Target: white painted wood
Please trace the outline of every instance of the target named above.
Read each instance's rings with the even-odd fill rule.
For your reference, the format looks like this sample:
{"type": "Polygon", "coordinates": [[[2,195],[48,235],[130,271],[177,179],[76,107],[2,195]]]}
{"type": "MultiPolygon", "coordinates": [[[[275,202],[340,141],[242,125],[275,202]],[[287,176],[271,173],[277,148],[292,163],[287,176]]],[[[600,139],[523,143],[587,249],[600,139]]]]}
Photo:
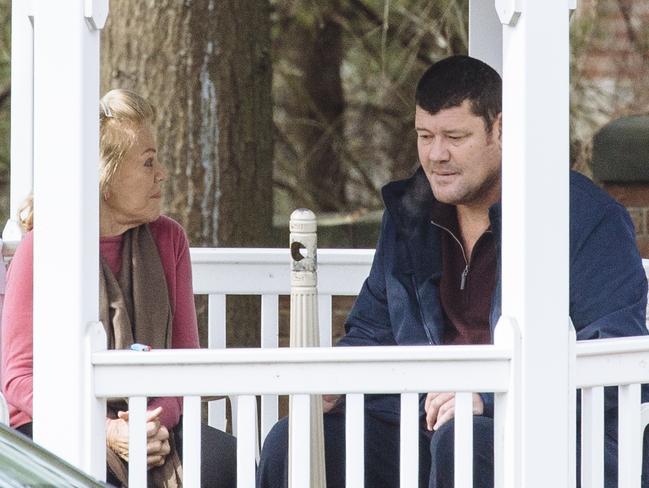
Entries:
{"type": "Polygon", "coordinates": [[[419,470],[419,397],[417,393],[401,393],[401,400],[400,442],[400,488],[414,488],[418,486],[419,470]]]}
{"type": "Polygon", "coordinates": [[[520,435],[521,423],[521,375],[520,360],[522,345],[521,332],[515,320],[511,317],[501,316],[496,326],[494,342],[499,347],[509,347],[511,355],[507,390],[501,393],[495,390],[494,433],[494,452],[495,460],[494,471],[496,487],[520,487],[521,473],[521,464],[520,460],[522,436],[520,435]]]}
{"type": "Polygon", "coordinates": [[[649,383],[649,372],[647,368],[647,351],[649,351],[649,337],[644,335],[639,337],[630,337],[614,338],[586,341],[580,341],[575,345],[577,360],[576,365],[576,387],[609,386],[627,383],[649,383]]]}
{"type": "Polygon", "coordinates": [[[570,420],[567,407],[571,388],[569,368],[569,292],[568,288],[569,212],[569,42],[568,7],[565,0],[516,0],[516,7],[521,13],[518,21],[503,27],[503,160],[502,315],[513,317],[521,328],[522,345],[521,364],[521,430],[521,481],[507,488],[525,488],[567,487],[570,466],[569,445],[570,420]],[[547,188],[552,188],[552,198],[547,198],[547,188]],[[552,361],[547,361],[548,351],[552,351],[552,361]],[[539,422],[548,417],[552,422],[539,422]],[[553,35],[547,35],[549,26],[553,35]]]}
{"type": "MultiPolygon", "coordinates": [[[[83,15],[83,0],[60,2],[37,0],[35,4],[34,63],[37,67],[34,72],[34,185],[37,231],[34,240],[34,365],[33,412],[35,441],[76,466],[90,472],[94,468],[87,465],[91,439],[85,428],[105,422],[105,417],[97,419],[98,401],[88,389],[90,382],[84,381],[88,355],[84,347],[87,326],[98,320],[98,241],[99,237],[98,194],[99,127],[98,114],[99,86],[99,31],[90,29],[83,15]],[[65,417],[74,421],[62,422],[60,410],[52,407],[52,398],[66,398],[65,417]],[[65,53],[64,69],[62,69],[61,53],[65,53]]],[[[28,138],[28,122],[24,122],[23,135],[28,138]]],[[[29,155],[18,161],[29,165],[29,155]]],[[[28,150],[29,141],[18,144],[28,150]]]]}
{"type": "Polygon", "coordinates": [[[346,394],[345,414],[346,418],[345,422],[346,448],[346,486],[349,488],[364,488],[364,469],[365,465],[364,454],[364,395],[360,394],[346,394]]]}
{"type": "Polygon", "coordinates": [[[211,349],[222,349],[226,347],[226,318],[227,314],[226,301],[226,295],[222,294],[210,294],[208,297],[208,347],[211,349]]]}
{"type": "Polygon", "coordinates": [[[568,372],[570,385],[567,405],[564,406],[568,415],[568,422],[569,430],[567,433],[569,460],[568,470],[566,474],[568,488],[577,488],[577,477],[580,473],[577,473],[577,412],[576,407],[577,403],[576,374],[576,331],[570,318],[569,339],[569,365],[568,372]]]}
{"type": "Polygon", "coordinates": [[[472,393],[468,392],[457,392],[455,399],[454,446],[454,486],[458,488],[473,488],[473,423],[472,400],[472,393]]]}
{"type": "Polygon", "coordinates": [[[12,15],[11,41],[12,45],[11,68],[11,98],[13,107],[21,107],[11,111],[10,173],[11,173],[9,218],[3,231],[2,238],[6,241],[21,241],[22,231],[16,217],[19,209],[27,196],[33,191],[34,121],[34,30],[33,23],[34,7],[33,2],[22,0],[13,0],[11,9],[12,15]]]}
{"type": "Polygon", "coordinates": [[[582,388],[581,427],[581,487],[604,488],[604,391],[603,387],[582,388]]]}
{"type": "Polygon", "coordinates": [[[183,486],[189,488],[200,488],[201,484],[201,400],[200,396],[186,396],[183,400],[183,486]]]}
{"type": "Polygon", "coordinates": [[[275,294],[263,294],[261,297],[261,348],[278,348],[279,326],[279,296],[275,294]]]}
{"type": "Polygon", "coordinates": [[[147,398],[143,396],[134,396],[129,399],[129,459],[129,486],[138,487],[144,487],[147,483],[147,435],[146,430],[147,398]]]}
{"type": "MultiPolygon", "coordinates": [[[[83,431],[86,438],[86,443],[88,447],[83,464],[88,473],[100,480],[106,480],[106,431],[105,427],[106,399],[98,399],[91,393],[84,400],[84,411],[88,413],[83,417],[86,423],[83,427],[83,431]]],[[[85,340],[83,344],[84,356],[83,362],[84,366],[84,373],[83,378],[85,392],[94,392],[95,388],[91,357],[94,352],[102,351],[106,349],[107,340],[104,325],[100,322],[94,322],[89,324],[86,330],[85,340]]]]}
{"type": "MultiPolygon", "coordinates": [[[[226,346],[226,296],[222,294],[210,294],[208,297],[208,347],[211,349],[224,349],[226,346]]],[[[208,425],[221,430],[225,431],[226,427],[226,400],[222,399],[209,402],[208,407],[208,425]]]]}
{"type": "Polygon", "coordinates": [[[96,394],[101,397],[133,396],[139,392],[152,396],[220,395],[318,393],[381,393],[461,390],[502,392],[507,390],[509,383],[510,350],[497,346],[486,345],[482,346],[427,346],[328,348],[241,349],[217,351],[207,350],[154,350],[145,354],[132,355],[127,351],[107,351],[93,354],[96,394]],[[165,382],[152,382],[151,377],[165,377],[165,382]]]}
{"type": "Polygon", "coordinates": [[[485,62],[502,74],[502,52],[503,48],[502,37],[502,26],[498,17],[494,3],[488,0],[469,0],[469,55],[485,62]]]}
{"type": "Polygon", "coordinates": [[[9,409],[8,405],[4,396],[0,392],[0,423],[1,423],[8,426],[10,422],[10,418],[9,409]]]}
{"type": "Polygon", "coordinates": [[[640,488],[641,484],[642,456],[642,433],[639,427],[641,423],[640,411],[641,389],[639,384],[620,385],[618,398],[619,404],[618,451],[619,455],[618,478],[618,486],[628,488],[640,488]]]}
{"type": "MultiPolygon", "coordinates": [[[[193,288],[196,294],[214,293],[235,294],[249,294],[251,290],[257,290],[257,294],[290,294],[290,255],[287,249],[195,248],[190,248],[190,254],[192,262],[193,288]],[[237,276],[237,280],[232,280],[232,276],[237,276]]],[[[318,253],[318,289],[321,294],[356,296],[369,272],[375,250],[367,249],[354,250],[348,249],[320,249],[318,253]]]]}
{"type": "Polygon", "coordinates": [[[255,396],[242,396],[238,398],[237,405],[238,414],[237,415],[238,422],[237,429],[238,434],[237,439],[237,488],[255,488],[255,461],[257,449],[257,436],[256,425],[257,421],[256,406],[257,405],[255,396]]]}
{"type": "Polygon", "coordinates": [[[293,395],[290,400],[289,451],[289,486],[295,488],[310,486],[311,478],[311,405],[312,397],[309,395],[293,395]]]}
{"type": "Polygon", "coordinates": [[[317,309],[318,313],[319,346],[324,347],[331,347],[332,343],[332,315],[333,311],[332,304],[332,296],[319,293],[317,297],[318,305],[317,309]]]}
{"type": "MultiPolygon", "coordinates": [[[[494,487],[505,487],[505,461],[506,457],[505,444],[505,427],[507,424],[506,409],[508,401],[508,394],[504,393],[496,393],[494,396],[494,487]]],[[[510,472],[514,471],[511,468],[506,471],[510,472]]]]}
{"type": "MultiPolygon", "coordinates": [[[[261,298],[261,348],[278,348],[279,326],[279,296],[274,294],[272,295],[264,294],[261,298]]],[[[261,426],[262,440],[265,439],[268,433],[278,419],[278,399],[277,395],[263,395],[261,398],[261,426]]]]}

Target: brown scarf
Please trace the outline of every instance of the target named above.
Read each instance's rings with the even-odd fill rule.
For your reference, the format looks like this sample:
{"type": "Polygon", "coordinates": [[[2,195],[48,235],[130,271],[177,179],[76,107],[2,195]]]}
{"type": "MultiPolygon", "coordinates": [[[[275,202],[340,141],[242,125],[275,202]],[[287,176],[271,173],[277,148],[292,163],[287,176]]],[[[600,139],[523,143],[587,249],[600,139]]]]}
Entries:
{"type": "MultiPolygon", "coordinates": [[[[133,343],[147,344],[156,349],[171,349],[172,315],[166,280],[159,253],[147,224],[129,230],[124,234],[122,244],[122,259],[119,278],[116,278],[103,258],[101,259],[100,276],[100,318],[106,330],[108,341],[108,349],[129,349],[133,343]]],[[[166,458],[164,466],[149,470],[149,487],[175,488],[182,486],[182,468],[175,446],[172,432],[170,432],[170,440],[171,452],[166,458]]],[[[128,470],[127,463],[111,450],[107,448],[107,461],[110,468],[124,486],[128,486],[128,470]]],[[[128,406],[124,399],[111,399],[108,403],[108,417],[115,418],[118,410],[127,410],[128,406]]]]}

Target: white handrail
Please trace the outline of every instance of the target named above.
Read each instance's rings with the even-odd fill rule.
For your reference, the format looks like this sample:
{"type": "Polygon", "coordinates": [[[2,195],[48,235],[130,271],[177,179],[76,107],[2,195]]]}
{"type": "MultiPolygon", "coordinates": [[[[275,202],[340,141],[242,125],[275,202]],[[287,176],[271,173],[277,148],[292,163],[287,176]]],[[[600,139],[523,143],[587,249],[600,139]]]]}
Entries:
{"type": "Polygon", "coordinates": [[[639,383],[649,383],[649,336],[611,338],[586,341],[577,341],[576,346],[576,386],[579,388],[601,386],[623,385],[639,383]]]}
{"type": "Polygon", "coordinates": [[[494,346],[403,346],[387,347],[203,350],[161,350],[141,353],[121,350],[98,352],[92,355],[96,396],[101,397],[119,397],[140,395],[159,396],[289,394],[348,393],[414,393],[430,391],[469,391],[504,392],[508,389],[510,353],[506,348],[494,346]]]}

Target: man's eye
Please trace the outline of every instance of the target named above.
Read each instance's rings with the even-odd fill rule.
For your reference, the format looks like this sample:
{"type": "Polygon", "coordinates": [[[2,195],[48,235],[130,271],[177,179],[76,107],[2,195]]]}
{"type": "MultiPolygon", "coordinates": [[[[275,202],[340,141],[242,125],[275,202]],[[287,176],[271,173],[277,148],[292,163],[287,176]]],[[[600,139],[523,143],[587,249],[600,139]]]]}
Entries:
{"type": "Polygon", "coordinates": [[[462,135],[450,135],[449,138],[450,139],[454,141],[458,141],[464,138],[466,136],[462,135]]]}
{"type": "Polygon", "coordinates": [[[149,158],[144,162],[144,166],[147,167],[152,167],[153,165],[153,158],[149,158]]]}

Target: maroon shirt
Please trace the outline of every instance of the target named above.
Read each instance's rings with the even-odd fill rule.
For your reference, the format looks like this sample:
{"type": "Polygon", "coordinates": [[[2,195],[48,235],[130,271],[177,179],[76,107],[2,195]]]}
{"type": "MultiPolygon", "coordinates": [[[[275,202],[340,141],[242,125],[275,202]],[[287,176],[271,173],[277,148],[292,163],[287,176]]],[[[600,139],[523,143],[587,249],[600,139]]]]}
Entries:
{"type": "Polygon", "coordinates": [[[443,338],[443,344],[488,344],[492,342],[489,320],[492,297],[495,285],[497,258],[493,234],[489,228],[482,234],[474,246],[471,256],[465,255],[459,230],[456,207],[436,202],[432,212],[432,223],[441,228],[442,272],[440,283],[440,299],[446,322],[443,338]]]}

